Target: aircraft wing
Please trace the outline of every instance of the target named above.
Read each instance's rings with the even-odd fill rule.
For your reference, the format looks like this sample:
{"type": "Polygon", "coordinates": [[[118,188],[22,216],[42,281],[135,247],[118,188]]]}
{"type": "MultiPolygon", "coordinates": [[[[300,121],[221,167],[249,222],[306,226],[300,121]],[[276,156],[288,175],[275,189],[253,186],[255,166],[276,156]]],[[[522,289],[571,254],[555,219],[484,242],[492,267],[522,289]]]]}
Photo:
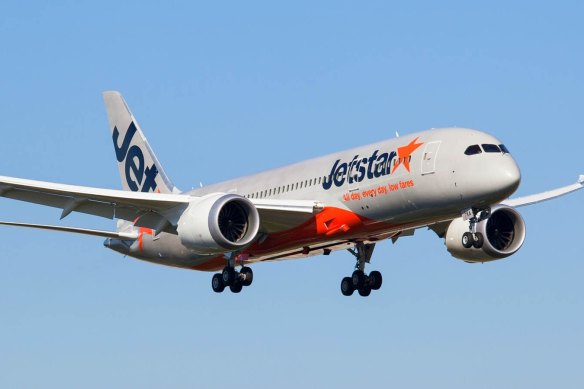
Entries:
{"type": "MultiPolygon", "coordinates": [[[[111,219],[116,218],[133,222],[135,226],[151,228],[157,230],[168,224],[167,220],[171,219],[195,198],[189,195],[135,192],[69,185],[24,179],[0,176],[0,196],[13,199],[62,209],[61,220],[72,212],[79,212],[111,219]]],[[[252,200],[260,215],[262,230],[271,233],[297,226],[309,220],[312,216],[323,208],[322,204],[315,201],[303,200],[283,200],[258,199],[252,200]]],[[[40,226],[24,225],[20,226],[40,228],[40,226]]],[[[93,235],[107,236],[100,232],[93,235]]],[[[68,231],[71,232],[88,233],[83,231],[68,231]]],[[[15,223],[8,225],[20,225],[15,223]]],[[[49,228],[55,230],[59,228],[49,228]]]]}
{"type": "Polygon", "coordinates": [[[552,190],[545,192],[518,198],[505,200],[501,204],[513,207],[517,207],[529,205],[553,199],[573,192],[582,189],[584,186],[584,175],[580,175],[578,181],[574,184],[552,190]]]}
{"type": "Polygon", "coordinates": [[[188,204],[192,199],[189,195],[149,193],[115,190],[69,185],[7,177],[0,177],[0,196],[13,199],[62,209],[61,220],[74,211],[111,219],[116,218],[134,222],[138,226],[153,228],[159,227],[168,218],[163,215],[169,212],[175,207],[188,204]]]}

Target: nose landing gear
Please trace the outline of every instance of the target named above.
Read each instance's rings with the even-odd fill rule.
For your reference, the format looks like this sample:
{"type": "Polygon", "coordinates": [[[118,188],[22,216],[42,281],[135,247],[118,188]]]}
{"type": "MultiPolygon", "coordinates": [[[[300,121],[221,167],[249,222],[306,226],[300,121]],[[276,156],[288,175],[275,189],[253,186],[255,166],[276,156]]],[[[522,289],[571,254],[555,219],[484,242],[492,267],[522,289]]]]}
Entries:
{"type": "Polygon", "coordinates": [[[369,263],[375,246],[375,244],[370,244],[358,243],[355,247],[355,249],[348,249],[348,251],[356,257],[357,261],[354,272],[353,272],[351,277],[343,277],[341,284],[341,291],[344,296],[351,296],[356,289],[359,294],[364,297],[369,296],[372,290],[378,290],[382,284],[382,274],[378,271],[372,271],[368,276],[364,271],[366,263],[369,263]]]}
{"type": "Polygon", "coordinates": [[[475,247],[473,248],[479,249],[483,247],[484,241],[484,237],[482,233],[476,231],[477,224],[482,221],[489,218],[491,212],[489,207],[482,209],[473,208],[465,213],[462,217],[468,217],[469,225],[469,232],[465,232],[462,237],[462,243],[463,247],[468,248],[475,247]]]}
{"type": "Polygon", "coordinates": [[[482,247],[484,243],[484,238],[482,234],[483,233],[477,232],[478,233],[465,232],[462,237],[462,243],[463,247],[468,248],[474,247],[474,248],[478,249],[482,248],[482,247]]]}

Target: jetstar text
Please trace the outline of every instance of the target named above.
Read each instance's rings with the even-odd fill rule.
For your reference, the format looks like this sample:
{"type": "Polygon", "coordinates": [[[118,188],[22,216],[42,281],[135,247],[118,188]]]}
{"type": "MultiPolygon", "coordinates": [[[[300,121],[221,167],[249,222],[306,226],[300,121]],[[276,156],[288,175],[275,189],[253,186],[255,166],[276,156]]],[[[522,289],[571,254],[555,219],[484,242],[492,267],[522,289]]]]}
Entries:
{"type": "Polygon", "coordinates": [[[371,179],[389,175],[392,162],[398,155],[395,151],[380,154],[380,150],[375,150],[371,156],[363,158],[356,154],[350,162],[342,162],[339,158],[333,165],[330,173],[323,182],[322,186],[324,190],[329,190],[332,186],[341,187],[348,180],[349,185],[367,179],[371,179]]]}

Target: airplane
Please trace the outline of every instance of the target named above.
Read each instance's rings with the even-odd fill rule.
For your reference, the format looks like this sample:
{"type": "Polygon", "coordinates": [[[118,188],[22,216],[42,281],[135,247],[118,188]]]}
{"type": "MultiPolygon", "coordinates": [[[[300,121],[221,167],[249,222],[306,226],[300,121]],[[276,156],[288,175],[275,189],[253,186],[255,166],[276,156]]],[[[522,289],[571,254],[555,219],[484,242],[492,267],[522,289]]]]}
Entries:
{"type": "Polygon", "coordinates": [[[106,238],[103,246],[125,255],[158,264],[196,270],[215,272],[211,280],[212,290],[220,294],[228,287],[235,294],[253,282],[252,264],[330,254],[334,251],[347,250],[355,257],[356,263],[353,273],[341,280],[341,293],[348,297],[356,291],[363,297],[382,286],[382,274],[378,271],[364,272],[378,241],[412,236],[417,228],[429,228],[445,241],[446,249],[453,257],[471,263],[482,263],[506,258],[520,249],[526,237],[525,223],[516,208],[556,198],[581,189],[584,185],[584,174],[574,184],[526,197],[509,199],[519,186],[521,178],[520,170],[508,149],[501,141],[485,132],[464,128],[432,129],[300,162],[287,166],[183,192],[172,183],[148,143],[138,123],[119,91],[103,92],[116,159],[121,179],[122,190],[94,188],[0,176],[0,196],[61,209],[61,220],[73,212],[78,212],[117,220],[116,232],[55,225],[6,222],[0,224],[91,235],[106,238]]]}

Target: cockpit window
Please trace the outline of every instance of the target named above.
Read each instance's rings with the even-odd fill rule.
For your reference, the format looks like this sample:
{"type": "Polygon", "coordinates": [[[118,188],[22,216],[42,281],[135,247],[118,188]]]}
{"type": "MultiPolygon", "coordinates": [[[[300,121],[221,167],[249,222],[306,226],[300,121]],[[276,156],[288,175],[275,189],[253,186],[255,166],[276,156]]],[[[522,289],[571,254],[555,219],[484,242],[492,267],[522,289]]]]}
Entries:
{"type": "Polygon", "coordinates": [[[509,150],[507,148],[504,144],[500,144],[499,146],[503,153],[508,154],[510,154],[509,150]]]}
{"type": "Polygon", "coordinates": [[[471,155],[480,154],[482,151],[479,145],[471,145],[466,149],[464,153],[467,155],[471,155]]]}
{"type": "Polygon", "coordinates": [[[483,150],[487,153],[501,153],[501,148],[500,150],[499,146],[492,144],[482,144],[482,146],[483,150]]]}

